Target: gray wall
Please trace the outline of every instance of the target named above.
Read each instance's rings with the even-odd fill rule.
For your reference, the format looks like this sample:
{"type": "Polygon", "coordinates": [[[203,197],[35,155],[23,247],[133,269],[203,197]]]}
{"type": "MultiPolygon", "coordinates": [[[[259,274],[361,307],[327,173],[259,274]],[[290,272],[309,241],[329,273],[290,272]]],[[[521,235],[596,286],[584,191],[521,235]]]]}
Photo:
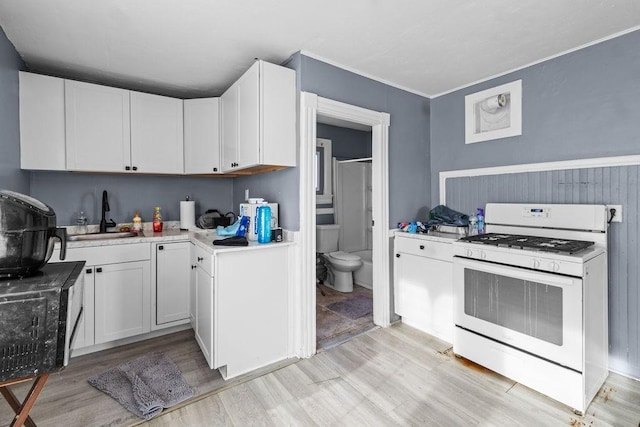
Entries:
{"type": "Polygon", "coordinates": [[[56,211],[58,225],[69,225],[74,223],[78,211],[84,211],[91,225],[100,223],[102,191],[107,189],[111,211],[108,216],[118,223],[130,223],[136,210],[145,222],[151,221],[154,206],[162,207],[163,221],[179,221],[179,202],[189,195],[196,203],[196,217],[208,209],[219,209],[223,214],[229,211],[238,212],[238,207],[232,205],[233,189],[233,182],[231,178],[216,178],[128,175],[90,174],[59,172],[33,172],[31,179],[31,195],[49,205],[56,211]]]}
{"type": "Polygon", "coordinates": [[[29,176],[27,172],[20,170],[19,120],[19,82],[18,71],[22,69],[23,64],[12,44],[6,37],[2,29],[0,27],[0,188],[29,194],[29,176]]]}
{"type": "Polygon", "coordinates": [[[371,157],[372,153],[372,137],[371,132],[368,132],[345,128],[338,127],[325,124],[317,124],[317,137],[332,140],[332,156],[340,160],[367,157],[371,157]]]}
{"type": "Polygon", "coordinates": [[[301,80],[300,90],[313,93],[323,97],[377,111],[390,113],[391,119],[389,131],[389,228],[395,228],[398,222],[420,219],[430,202],[430,146],[429,99],[367,78],[306,56],[297,54],[288,66],[295,66],[301,80]]]}
{"type": "MultiPolygon", "coordinates": [[[[563,160],[640,154],[640,31],[635,32],[607,41],[460,91],[433,99],[431,104],[432,130],[431,146],[432,199],[435,204],[438,199],[438,175],[440,171],[563,160]],[[464,95],[522,78],[523,94],[523,136],[464,145],[464,95]]],[[[452,179],[447,182],[447,204],[454,209],[469,213],[488,202],[605,203],[623,205],[623,223],[610,226],[609,251],[610,368],[640,379],[640,307],[638,263],[640,248],[638,182],[640,172],[638,166],[517,174],[452,179]]]]}
{"type": "Polygon", "coordinates": [[[434,205],[438,199],[438,173],[442,171],[505,165],[636,154],[640,151],[640,50],[640,31],[631,33],[462,90],[431,100],[431,192],[434,205]],[[465,145],[464,97],[469,94],[522,78],[523,103],[522,108],[522,136],[513,137],[465,145]]]}

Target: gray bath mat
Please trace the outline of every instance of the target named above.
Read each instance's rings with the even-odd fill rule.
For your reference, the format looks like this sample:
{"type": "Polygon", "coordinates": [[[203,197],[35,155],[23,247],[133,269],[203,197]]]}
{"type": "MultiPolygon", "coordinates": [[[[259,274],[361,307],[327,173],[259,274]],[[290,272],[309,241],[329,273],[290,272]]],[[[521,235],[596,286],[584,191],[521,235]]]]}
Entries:
{"type": "Polygon", "coordinates": [[[357,295],[332,304],[326,307],[330,310],[352,319],[357,319],[370,314],[373,312],[373,303],[372,298],[362,295],[357,295]]]}
{"type": "Polygon", "coordinates": [[[164,408],[168,408],[193,396],[195,391],[185,382],[179,369],[171,359],[162,353],[153,353],[132,360],[88,379],[91,385],[111,396],[131,412],[146,420],[150,419],[160,414],[164,408]]]}

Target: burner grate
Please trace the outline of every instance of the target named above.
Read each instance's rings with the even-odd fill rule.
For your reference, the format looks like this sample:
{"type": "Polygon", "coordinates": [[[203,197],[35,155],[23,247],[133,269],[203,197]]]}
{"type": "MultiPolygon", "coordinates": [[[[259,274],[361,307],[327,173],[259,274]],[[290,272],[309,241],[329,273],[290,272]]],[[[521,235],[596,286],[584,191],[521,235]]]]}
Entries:
{"type": "Polygon", "coordinates": [[[464,237],[459,240],[472,243],[489,245],[519,249],[536,250],[546,252],[568,254],[574,254],[584,250],[594,245],[593,241],[585,241],[553,238],[536,236],[514,235],[494,233],[464,237]]]}

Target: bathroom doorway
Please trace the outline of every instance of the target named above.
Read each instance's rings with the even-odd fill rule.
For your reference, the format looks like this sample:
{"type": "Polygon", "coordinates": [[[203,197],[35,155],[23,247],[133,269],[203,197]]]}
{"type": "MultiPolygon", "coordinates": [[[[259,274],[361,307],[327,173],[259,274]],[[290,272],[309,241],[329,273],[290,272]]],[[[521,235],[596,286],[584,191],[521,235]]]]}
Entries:
{"type": "Polygon", "coordinates": [[[371,163],[372,211],[371,230],[373,282],[372,286],[373,304],[373,324],[385,327],[390,324],[391,312],[391,301],[388,208],[388,130],[390,119],[389,114],[366,109],[319,97],[313,94],[302,92],[300,96],[300,221],[299,248],[300,266],[297,273],[303,285],[293,290],[292,318],[296,328],[293,332],[293,351],[300,357],[308,357],[316,353],[316,190],[315,182],[316,142],[318,126],[327,125],[370,132],[371,148],[371,163]]]}
{"type": "Polygon", "coordinates": [[[317,251],[341,251],[341,267],[350,270],[340,274],[348,277],[348,285],[335,283],[335,260],[330,254],[318,252],[316,258],[316,351],[333,347],[373,328],[373,280],[372,257],[373,244],[372,231],[372,138],[370,130],[357,130],[318,122],[316,146],[316,205],[317,251]]]}

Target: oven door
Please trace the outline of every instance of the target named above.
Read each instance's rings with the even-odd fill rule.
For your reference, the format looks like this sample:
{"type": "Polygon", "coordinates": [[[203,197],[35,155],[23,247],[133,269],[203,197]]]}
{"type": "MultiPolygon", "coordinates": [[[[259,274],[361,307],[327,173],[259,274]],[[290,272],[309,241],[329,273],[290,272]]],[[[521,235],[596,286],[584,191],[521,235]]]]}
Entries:
{"type": "Polygon", "coordinates": [[[582,326],[583,322],[582,301],[582,279],[458,257],[454,257],[454,319],[456,326],[581,372],[582,368],[582,326]]]}

